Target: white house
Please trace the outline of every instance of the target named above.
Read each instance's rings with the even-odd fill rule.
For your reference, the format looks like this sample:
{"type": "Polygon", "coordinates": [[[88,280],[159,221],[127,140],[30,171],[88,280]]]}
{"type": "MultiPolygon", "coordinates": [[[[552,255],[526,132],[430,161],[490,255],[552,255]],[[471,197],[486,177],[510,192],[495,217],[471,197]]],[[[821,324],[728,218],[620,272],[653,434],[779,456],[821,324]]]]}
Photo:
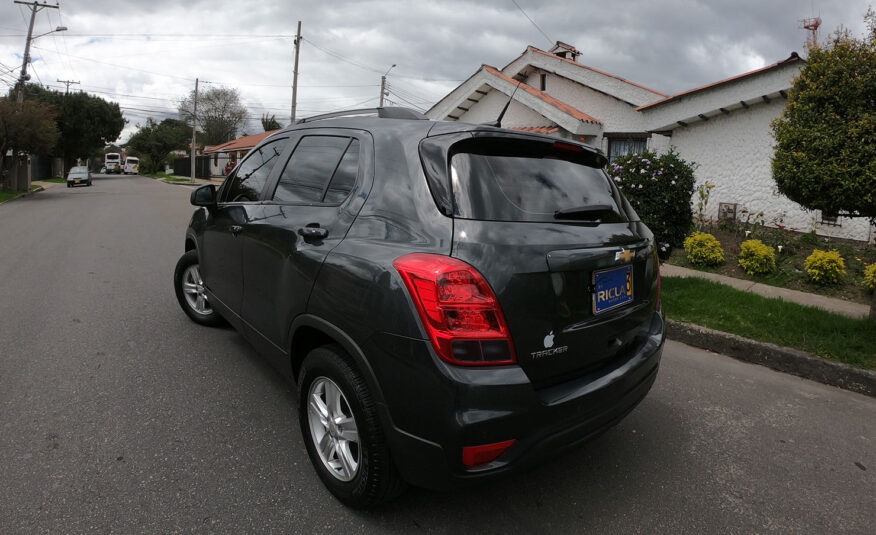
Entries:
{"type": "Polygon", "coordinates": [[[512,101],[502,121],[502,127],[543,133],[559,137],[580,140],[603,149],[610,159],[622,154],[652,150],[663,153],[673,146],[682,158],[697,164],[696,176],[699,184],[710,182],[716,185],[711,194],[707,215],[716,220],[721,213],[740,215],[743,207],[754,213],[763,212],[766,225],[780,224],[792,229],[805,232],[814,228],[818,234],[860,240],[873,241],[876,231],[864,218],[828,218],[817,212],[806,210],[778,193],[771,172],[771,159],[775,149],[769,122],[780,115],[793,80],[805,62],[795,53],[772,65],[681,93],[669,95],[577,62],[580,52],[570,45],[559,42],[548,52],[531,46],[502,69],[485,65],[425,113],[433,119],[481,123],[495,120],[507,102],[512,101]]]}
{"type": "Polygon", "coordinates": [[[265,138],[278,130],[272,130],[260,134],[248,135],[217,145],[207,147],[203,150],[203,154],[211,157],[210,164],[211,176],[227,176],[226,167],[234,167],[240,159],[265,138]]]}

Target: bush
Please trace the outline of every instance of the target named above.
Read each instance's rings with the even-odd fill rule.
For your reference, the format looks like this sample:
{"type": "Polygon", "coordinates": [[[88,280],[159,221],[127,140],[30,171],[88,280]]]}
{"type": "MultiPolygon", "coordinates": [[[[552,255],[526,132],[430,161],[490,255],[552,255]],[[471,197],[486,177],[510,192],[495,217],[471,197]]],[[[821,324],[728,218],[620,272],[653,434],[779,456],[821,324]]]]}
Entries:
{"type": "Polygon", "coordinates": [[[776,270],[775,249],[767,245],[756,239],[741,242],[741,251],[738,257],[739,264],[747,274],[752,275],[767,273],[776,270]]]}
{"type": "Polygon", "coordinates": [[[675,151],[671,151],[658,157],[654,152],[647,151],[643,153],[618,157],[607,167],[607,172],[618,185],[641,219],[655,235],[658,242],[668,242],[674,246],[679,246],[691,228],[693,220],[691,201],[694,189],[694,166],[678,157],[675,151]]]}
{"type": "Polygon", "coordinates": [[[865,287],[872,291],[876,289],[876,263],[874,263],[865,268],[864,273],[864,279],[863,283],[865,287]]]}
{"type": "Polygon", "coordinates": [[[699,232],[695,232],[684,240],[684,248],[687,254],[688,261],[692,264],[697,265],[716,265],[724,262],[724,253],[719,241],[711,234],[699,232]]]}
{"type": "Polygon", "coordinates": [[[834,284],[838,282],[845,273],[845,263],[839,252],[835,250],[827,251],[815,249],[811,255],[805,260],[805,270],[812,281],[821,284],[834,284]]]}

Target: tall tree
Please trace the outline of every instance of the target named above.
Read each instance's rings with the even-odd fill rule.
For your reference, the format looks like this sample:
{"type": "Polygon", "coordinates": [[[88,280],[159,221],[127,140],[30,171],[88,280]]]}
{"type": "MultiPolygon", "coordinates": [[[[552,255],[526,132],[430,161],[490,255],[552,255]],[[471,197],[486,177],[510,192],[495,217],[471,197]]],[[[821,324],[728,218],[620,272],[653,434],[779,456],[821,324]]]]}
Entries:
{"type": "Polygon", "coordinates": [[[261,123],[265,132],[276,130],[283,128],[277,120],[275,115],[268,116],[266,112],[261,118],[261,123]]]}
{"type": "MultiPolygon", "coordinates": [[[[201,141],[207,145],[215,145],[234,139],[237,132],[246,120],[247,111],[241,102],[238,89],[212,87],[205,91],[199,92],[197,104],[197,127],[202,133],[201,141]]],[[[179,103],[179,117],[188,124],[192,124],[194,104],[194,91],[179,103]]]]}
{"type": "Polygon", "coordinates": [[[141,158],[141,167],[148,173],[153,173],[161,170],[166,157],[173,150],[186,149],[190,140],[190,129],[183,121],[172,119],[166,119],[157,124],[150,116],[147,121],[129,140],[126,146],[140,154],[141,158]]]}
{"type": "MultiPolygon", "coordinates": [[[[37,154],[48,154],[54,146],[58,138],[59,133],[56,124],[56,113],[53,107],[44,103],[27,100],[19,107],[13,98],[0,98],[0,170],[6,169],[6,152],[12,148],[13,155],[20,151],[37,154]]],[[[27,186],[17,179],[15,185],[4,182],[3,186],[12,189],[21,189],[27,186]]]]}
{"type": "MultiPolygon", "coordinates": [[[[825,214],[868,218],[876,223],[876,19],[871,9],[865,17],[869,30],[868,35],[861,39],[853,38],[846,29],[838,29],[823,47],[814,42],[810,47],[807,61],[788,95],[788,102],[782,114],[772,125],[777,144],[773,165],[773,176],[780,192],[806,208],[820,210],[825,214]]],[[[876,292],[869,315],[876,322],[876,292]]]]}
{"type": "Polygon", "coordinates": [[[87,158],[96,151],[103,148],[107,143],[116,140],[124,127],[125,121],[117,103],[112,102],[81,92],[67,94],[50,90],[31,84],[26,87],[24,98],[50,104],[58,113],[56,121],[59,132],[58,140],[52,152],[54,156],[64,158],[65,171],[80,158],[87,158]]]}

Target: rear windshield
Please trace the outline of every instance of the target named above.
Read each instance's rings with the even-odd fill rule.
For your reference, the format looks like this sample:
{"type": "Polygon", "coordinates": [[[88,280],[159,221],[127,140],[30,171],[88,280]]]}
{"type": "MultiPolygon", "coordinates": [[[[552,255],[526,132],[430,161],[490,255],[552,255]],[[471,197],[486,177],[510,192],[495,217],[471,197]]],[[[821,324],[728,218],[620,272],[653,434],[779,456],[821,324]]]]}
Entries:
{"type": "Polygon", "coordinates": [[[139,162],[140,161],[136,158],[131,157],[127,158],[126,162],[129,163],[135,164],[139,162]]]}
{"type": "Polygon", "coordinates": [[[121,157],[119,155],[115,154],[107,154],[106,157],[107,160],[117,160],[121,157]]]}
{"type": "Polygon", "coordinates": [[[610,222],[625,222],[629,219],[621,208],[622,202],[603,169],[589,166],[590,155],[580,153],[576,145],[559,142],[555,143],[511,142],[505,140],[500,143],[467,143],[461,149],[457,145],[451,158],[451,179],[454,216],[458,218],[497,221],[542,222],[568,220],[610,222]]]}

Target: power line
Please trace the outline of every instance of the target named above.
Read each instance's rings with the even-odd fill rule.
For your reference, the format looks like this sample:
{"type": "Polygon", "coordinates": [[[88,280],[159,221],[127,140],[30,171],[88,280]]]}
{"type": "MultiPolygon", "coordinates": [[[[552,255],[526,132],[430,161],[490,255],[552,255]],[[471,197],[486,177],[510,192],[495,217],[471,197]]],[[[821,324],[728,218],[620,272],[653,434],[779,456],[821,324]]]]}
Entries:
{"type": "Polygon", "coordinates": [[[535,22],[522,8],[517,2],[516,0],[511,0],[514,4],[520,11],[532,24],[540,33],[544,36],[552,47],[555,43],[535,22]]]}

